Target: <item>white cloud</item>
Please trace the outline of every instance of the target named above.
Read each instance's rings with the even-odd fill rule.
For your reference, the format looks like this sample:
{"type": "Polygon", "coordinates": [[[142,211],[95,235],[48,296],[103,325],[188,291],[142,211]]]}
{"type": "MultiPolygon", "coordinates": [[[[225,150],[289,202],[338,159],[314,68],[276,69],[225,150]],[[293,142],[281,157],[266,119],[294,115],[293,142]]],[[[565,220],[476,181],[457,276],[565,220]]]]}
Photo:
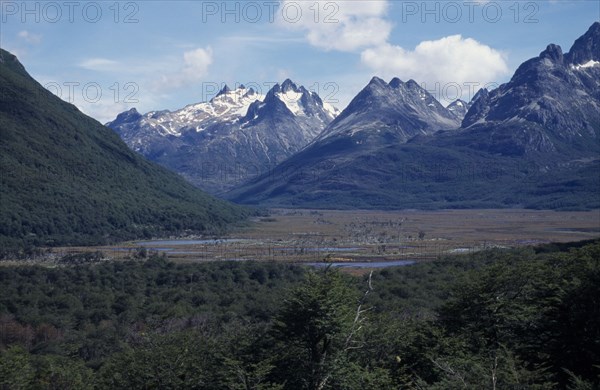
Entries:
{"type": "Polygon", "coordinates": [[[454,35],[435,40],[422,42],[416,46],[414,50],[407,50],[398,46],[386,44],[364,50],[361,55],[361,62],[384,78],[397,76],[404,80],[413,79],[423,85],[428,90],[434,93],[439,100],[446,102],[455,98],[457,88],[452,85],[458,85],[463,99],[469,99],[473,92],[470,88],[471,83],[477,83],[481,86],[498,82],[509,70],[504,55],[500,52],[471,38],[464,38],[460,35],[454,35]]]}
{"type": "MultiPolygon", "coordinates": [[[[390,40],[392,25],[387,18],[389,8],[389,0],[308,1],[288,0],[281,0],[277,16],[278,25],[291,31],[303,33],[305,40],[311,45],[321,49],[348,52],[360,52],[362,64],[379,76],[388,78],[399,77],[404,80],[413,79],[421,84],[443,103],[447,103],[459,97],[468,100],[481,86],[494,87],[503,80],[509,71],[505,57],[501,52],[471,38],[464,38],[460,35],[452,35],[436,40],[421,42],[412,50],[393,44],[390,40]]],[[[478,3],[484,4],[490,0],[474,0],[478,3]]]]}
{"type": "Polygon", "coordinates": [[[202,80],[207,75],[209,66],[213,63],[213,53],[211,47],[199,48],[184,52],[182,61],[180,63],[180,70],[174,73],[162,75],[155,87],[160,90],[173,89],[195,83],[202,80]]]}
{"type": "Polygon", "coordinates": [[[18,37],[25,41],[27,43],[32,44],[36,44],[34,45],[41,43],[42,39],[42,35],[32,33],[26,30],[23,30],[18,33],[18,37]]]}
{"type": "Polygon", "coordinates": [[[119,65],[117,61],[112,60],[103,58],[91,58],[82,61],[77,65],[80,67],[88,70],[99,71],[111,71],[116,70],[119,65]]]}
{"type": "Polygon", "coordinates": [[[327,50],[352,51],[362,48],[380,45],[386,42],[392,29],[391,24],[384,18],[388,8],[388,0],[347,0],[334,2],[330,1],[303,1],[283,0],[280,6],[277,23],[285,28],[304,32],[306,40],[313,46],[327,50]]]}

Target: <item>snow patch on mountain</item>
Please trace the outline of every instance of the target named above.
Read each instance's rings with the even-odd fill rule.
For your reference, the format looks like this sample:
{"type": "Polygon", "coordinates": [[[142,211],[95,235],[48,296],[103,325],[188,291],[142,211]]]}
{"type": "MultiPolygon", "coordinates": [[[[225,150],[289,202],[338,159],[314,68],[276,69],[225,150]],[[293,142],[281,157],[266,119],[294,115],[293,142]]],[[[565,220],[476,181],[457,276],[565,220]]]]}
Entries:
{"type": "Polygon", "coordinates": [[[449,111],[462,121],[471,105],[471,103],[468,103],[460,99],[457,99],[451,103],[446,107],[449,111]]]}
{"type": "Polygon", "coordinates": [[[330,115],[332,119],[336,118],[339,115],[340,111],[338,108],[326,102],[323,102],[323,107],[326,112],[330,115]]]}
{"type": "Polygon", "coordinates": [[[275,94],[287,107],[295,116],[301,115],[305,115],[300,101],[304,93],[290,90],[283,92],[278,92],[275,94]]]}
{"type": "Polygon", "coordinates": [[[589,61],[583,64],[575,65],[571,65],[571,68],[575,70],[579,70],[594,67],[600,65],[600,61],[590,60],[589,61]]]}
{"type": "Polygon", "coordinates": [[[207,102],[197,103],[188,105],[181,109],[172,112],[167,110],[161,111],[152,111],[142,116],[138,121],[138,128],[144,127],[153,129],[159,135],[180,137],[185,130],[194,129],[198,132],[203,131],[211,125],[221,122],[228,122],[233,123],[246,114],[250,105],[254,102],[264,100],[264,95],[259,94],[252,89],[248,89],[243,86],[234,90],[230,90],[226,85],[219,94],[207,102]]]}

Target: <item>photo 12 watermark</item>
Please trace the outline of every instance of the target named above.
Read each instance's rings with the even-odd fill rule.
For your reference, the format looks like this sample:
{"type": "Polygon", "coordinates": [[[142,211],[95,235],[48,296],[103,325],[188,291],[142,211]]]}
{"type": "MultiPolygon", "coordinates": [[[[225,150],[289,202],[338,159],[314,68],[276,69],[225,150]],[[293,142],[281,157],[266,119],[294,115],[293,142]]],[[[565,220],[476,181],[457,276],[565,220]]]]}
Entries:
{"type": "Polygon", "coordinates": [[[107,21],[115,23],[122,23],[126,24],[139,23],[140,2],[127,1],[16,1],[0,1],[0,19],[2,23],[8,23],[12,22],[21,23],[48,23],[52,24],[64,22],[73,23],[97,23],[101,21],[107,21]]]}
{"type": "Polygon", "coordinates": [[[515,23],[539,23],[538,17],[540,10],[540,3],[532,1],[401,1],[397,3],[401,10],[401,17],[400,19],[402,23],[416,22],[425,23],[475,23],[480,22],[493,23],[497,23],[501,21],[511,21],[515,23]]]}
{"type": "Polygon", "coordinates": [[[100,102],[103,98],[110,98],[113,103],[121,103],[132,104],[139,103],[138,95],[140,90],[139,85],[134,82],[115,82],[111,84],[103,84],[96,82],[64,81],[60,82],[56,81],[50,81],[43,84],[44,88],[63,100],[73,104],[83,101],[83,102],[92,104],[100,102]]]}
{"type": "Polygon", "coordinates": [[[277,1],[202,1],[202,23],[207,23],[213,21],[217,21],[223,23],[274,23],[278,21],[294,24],[307,22],[320,23],[339,23],[340,6],[338,2],[332,1],[287,1],[283,2],[277,1]]]}
{"type": "Polygon", "coordinates": [[[487,82],[471,81],[466,81],[464,82],[432,82],[434,83],[421,82],[420,86],[436,98],[439,102],[451,102],[460,99],[469,102],[475,97],[480,90],[484,89],[490,91],[499,87],[502,83],[491,81],[487,82]]]}

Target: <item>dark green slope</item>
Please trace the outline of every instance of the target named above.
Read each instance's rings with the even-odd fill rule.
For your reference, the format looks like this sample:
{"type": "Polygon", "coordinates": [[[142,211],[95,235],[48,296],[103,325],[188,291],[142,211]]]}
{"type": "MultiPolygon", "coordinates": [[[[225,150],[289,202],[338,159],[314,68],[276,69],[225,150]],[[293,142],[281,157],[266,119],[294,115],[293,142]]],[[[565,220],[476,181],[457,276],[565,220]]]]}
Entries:
{"type": "Polygon", "coordinates": [[[537,209],[578,210],[600,208],[600,160],[576,160],[559,162],[547,156],[537,155],[526,159],[492,155],[465,147],[446,148],[418,143],[384,146],[374,149],[363,150],[355,145],[345,145],[341,142],[316,144],[282,163],[267,175],[261,176],[228,194],[230,199],[242,203],[275,207],[292,207],[362,209],[396,209],[407,208],[430,209],[453,208],[501,208],[520,207],[537,209]]]}
{"type": "Polygon", "coordinates": [[[90,244],[162,234],[174,234],[189,230],[200,232],[220,231],[228,224],[244,218],[247,214],[246,210],[221,200],[216,199],[194,188],[178,176],[144,159],[128,149],[114,132],[53,95],[30,77],[14,55],[0,49],[0,166],[1,176],[0,199],[0,246],[4,249],[23,245],[90,244]]]}

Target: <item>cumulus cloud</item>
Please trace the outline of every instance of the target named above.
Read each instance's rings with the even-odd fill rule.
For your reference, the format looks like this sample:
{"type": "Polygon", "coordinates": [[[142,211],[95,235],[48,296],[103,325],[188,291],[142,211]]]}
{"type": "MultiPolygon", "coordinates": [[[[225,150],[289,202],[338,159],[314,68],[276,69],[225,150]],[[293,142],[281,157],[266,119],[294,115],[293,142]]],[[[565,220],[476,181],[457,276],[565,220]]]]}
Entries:
{"type": "Polygon", "coordinates": [[[179,71],[173,73],[162,75],[157,86],[159,90],[172,89],[188,85],[202,80],[207,75],[209,66],[213,63],[213,53],[211,47],[207,47],[205,48],[199,48],[184,52],[179,71]]]}
{"type": "MultiPolygon", "coordinates": [[[[447,36],[437,40],[423,41],[411,50],[393,44],[390,40],[392,25],[387,19],[390,4],[388,0],[301,1],[293,0],[281,0],[277,14],[279,27],[302,33],[309,44],[320,49],[360,53],[361,63],[377,75],[388,78],[399,77],[404,80],[413,79],[420,83],[444,103],[459,98],[467,100],[482,86],[493,87],[507,75],[509,70],[503,53],[471,38],[464,38],[460,35],[447,36]],[[455,85],[450,88],[445,88],[450,84],[455,85]]],[[[474,0],[481,4],[490,0],[474,0]]]]}
{"type": "Polygon", "coordinates": [[[509,71],[504,55],[500,52],[471,38],[464,38],[460,35],[452,35],[437,40],[423,41],[412,50],[408,50],[388,43],[364,50],[361,54],[361,62],[382,77],[392,77],[397,76],[404,80],[413,79],[422,84],[442,101],[447,102],[456,98],[457,84],[460,88],[458,91],[463,99],[469,99],[471,96],[465,96],[466,92],[470,95],[474,92],[469,86],[476,83],[481,86],[494,84],[509,71]],[[452,96],[447,96],[450,89],[452,96]],[[452,88],[446,87],[452,84],[452,88]]]}
{"type": "Polygon", "coordinates": [[[393,27],[385,18],[388,8],[388,0],[375,0],[363,1],[359,0],[329,1],[303,1],[283,0],[280,5],[280,12],[277,13],[279,25],[291,30],[302,31],[305,35],[306,40],[313,46],[327,50],[352,51],[363,48],[385,44],[393,27]]]}

